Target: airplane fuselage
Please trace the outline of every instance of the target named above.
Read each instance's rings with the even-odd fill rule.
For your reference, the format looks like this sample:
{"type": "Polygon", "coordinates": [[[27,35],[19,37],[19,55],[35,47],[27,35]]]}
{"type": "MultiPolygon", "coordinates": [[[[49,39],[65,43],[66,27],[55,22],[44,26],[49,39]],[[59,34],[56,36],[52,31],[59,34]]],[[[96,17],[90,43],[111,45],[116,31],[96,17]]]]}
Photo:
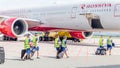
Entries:
{"type": "MultiPolygon", "coordinates": [[[[95,0],[91,1],[87,0],[87,1],[85,0],[78,3],[65,5],[64,5],[45,7],[29,9],[23,9],[3,12],[0,13],[0,15],[9,16],[13,17],[24,18],[40,20],[43,24],[44,25],[49,26],[53,28],[58,28],[71,29],[85,31],[95,31],[100,30],[98,31],[105,30],[110,30],[119,31],[120,29],[120,0],[95,0]]],[[[35,25],[34,27],[36,27],[35,25]]]]}

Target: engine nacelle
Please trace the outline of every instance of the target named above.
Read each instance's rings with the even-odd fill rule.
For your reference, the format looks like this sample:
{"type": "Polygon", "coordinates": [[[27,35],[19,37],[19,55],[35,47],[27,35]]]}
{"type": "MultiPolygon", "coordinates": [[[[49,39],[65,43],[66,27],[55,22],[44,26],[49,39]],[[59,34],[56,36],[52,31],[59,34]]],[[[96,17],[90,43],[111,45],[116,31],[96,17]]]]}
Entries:
{"type": "Polygon", "coordinates": [[[28,30],[28,24],[26,23],[27,22],[21,19],[13,18],[8,18],[10,19],[5,19],[5,20],[1,22],[0,27],[1,25],[1,31],[4,35],[9,36],[15,38],[21,36],[23,36],[28,30]]]}
{"type": "Polygon", "coordinates": [[[92,37],[93,33],[94,32],[83,32],[77,31],[74,31],[70,32],[70,35],[75,38],[81,39],[85,39],[91,37],[92,37]]]}

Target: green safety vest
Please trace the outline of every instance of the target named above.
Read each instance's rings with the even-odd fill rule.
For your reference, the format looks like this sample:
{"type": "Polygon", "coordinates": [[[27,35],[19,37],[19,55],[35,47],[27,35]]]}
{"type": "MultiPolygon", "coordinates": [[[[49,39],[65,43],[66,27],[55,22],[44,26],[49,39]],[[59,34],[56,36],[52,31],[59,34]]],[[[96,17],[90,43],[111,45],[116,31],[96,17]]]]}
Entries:
{"type": "Polygon", "coordinates": [[[30,48],[29,42],[29,38],[25,38],[24,45],[25,50],[26,49],[30,48]]]}
{"type": "Polygon", "coordinates": [[[59,38],[56,38],[55,40],[54,47],[59,47],[60,46],[59,43],[59,38]]]}
{"type": "Polygon", "coordinates": [[[102,46],[103,46],[103,38],[100,38],[99,41],[99,45],[102,46]]]}
{"type": "Polygon", "coordinates": [[[112,42],[110,38],[107,39],[107,44],[110,45],[112,45],[112,42]]]}
{"type": "Polygon", "coordinates": [[[33,45],[36,46],[37,46],[37,39],[36,41],[37,37],[34,36],[33,39],[33,45]]]}
{"type": "Polygon", "coordinates": [[[64,38],[62,41],[62,47],[66,47],[66,40],[64,38]]]}

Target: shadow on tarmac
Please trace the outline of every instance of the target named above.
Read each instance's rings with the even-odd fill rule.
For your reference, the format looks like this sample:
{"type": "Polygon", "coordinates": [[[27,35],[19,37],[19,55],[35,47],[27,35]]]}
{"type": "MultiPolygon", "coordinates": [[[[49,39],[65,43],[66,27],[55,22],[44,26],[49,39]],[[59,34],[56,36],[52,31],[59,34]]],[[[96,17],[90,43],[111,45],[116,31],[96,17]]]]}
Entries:
{"type": "MultiPolygon", "coordinates": [[[[85,46],[94,47],[98,47],[98,45],[94,44],[83,43],[71,42],[66,43],[69,45],[78,46],[85,46]]],[[[46,41],[48,42],[44,41],[42,41],[38,43],[43,43],[54,44],[54,42],[52,41],[46,41]]],[[[115,48],[120,48],[120,46],[115,46],[115,48]]],[[[120,45],[120,44],[116,44],[116,45],[120,45]]],[[[106,46],[105,45],[105,47],[106,47],[106,46]]]]}
{"type": "Polygon", "coordinates": [[[106,66],[99,66],[87,67],[75,67],[78,68],[120,68],[120,65],[108,65],[106,66]]]}
{"type": "Polygon", "coordinates": [[[5,60],[9,60],[18,61],[23,61],[20,59],[15,59],[5,58],[5,60]]]}
{"type": "Polygon", "coordinates": [[[54,56],[42,56],[48,58],[56,59],[56,57],[54,56]]]}

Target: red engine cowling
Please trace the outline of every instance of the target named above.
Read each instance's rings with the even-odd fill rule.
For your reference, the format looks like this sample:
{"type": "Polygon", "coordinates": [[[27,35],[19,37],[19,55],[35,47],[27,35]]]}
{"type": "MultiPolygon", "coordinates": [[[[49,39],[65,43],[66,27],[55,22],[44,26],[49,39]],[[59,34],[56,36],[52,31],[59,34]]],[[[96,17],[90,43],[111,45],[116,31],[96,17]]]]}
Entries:
{"type": "Polygon", "coordinates": [[[28,25],[27,24],[24,20],[15,18],[8,18],[10,19],[6,19],[2,21],[0,25],[1,27],[1,31],[4,35],[9,36],[15,38],[21,36],[22,36],[26,33],[28,29],[28,25]]]}
{"type": "Polygon", "coordinates": [[[71,34],[70,35],[75,38],[81,39],[85,39],[91,37],[93,34],[93,32],[83,32],[77,31],[73,31],[69,33],[71,34]]]}

